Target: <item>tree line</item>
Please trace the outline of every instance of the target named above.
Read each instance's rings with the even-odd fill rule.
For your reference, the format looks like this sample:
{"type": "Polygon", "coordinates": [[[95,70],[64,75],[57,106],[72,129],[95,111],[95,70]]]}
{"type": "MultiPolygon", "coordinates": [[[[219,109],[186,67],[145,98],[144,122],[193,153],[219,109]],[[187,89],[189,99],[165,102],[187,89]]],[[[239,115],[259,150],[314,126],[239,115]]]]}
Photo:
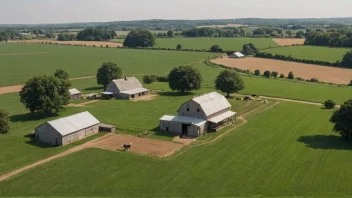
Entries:
{"type": "Polygon", "coordinates": [[[110,40],[116,38],[117,36],[116,32],[112,30],[103,29],[91,28],[87,28],[83,30],[79,32],[78,32],[76,36],[72,34],[66,33],[62,33],[58,35],[58,39],[56,40],[63,41],[69,41],[73,40],[84,41],[97,41],[110,40]]]}
{"type": "Polygon", "coordinates": [[[306,39],[305,44],[308,45],[324,46],[339,47],[352,47],[352,30],[350,29],[332,29],[325,31],[321,30],[317,31],[312,31],[306,34],[306,39]]]}
{"type": "Polygon", "coordinates": [[[182,31],[182,35],[186,37],[236,37],[245,36],[246,33],[243,28],[239,28],[233,27],[225,28],[221,29],[217,28],[203,27],[205,28],[196,28],[184,30],[182,31]]]}

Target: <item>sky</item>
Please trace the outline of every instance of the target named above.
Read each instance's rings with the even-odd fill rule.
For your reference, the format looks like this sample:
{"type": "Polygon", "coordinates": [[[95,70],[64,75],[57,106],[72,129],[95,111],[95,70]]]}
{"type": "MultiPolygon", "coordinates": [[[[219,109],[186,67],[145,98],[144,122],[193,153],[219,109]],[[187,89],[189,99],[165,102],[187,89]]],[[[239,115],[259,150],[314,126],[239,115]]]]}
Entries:
{"type": "Polygon", "coordinates": [[[221,19],[244,18],[317,18],[340,17],[352,17],[352,0],[337,0],[333,1],[329,0],[0,0],[0,24],[28,24],[51,23],[93,22],[119,21],[134,20],[157,19],[221,19]]]}

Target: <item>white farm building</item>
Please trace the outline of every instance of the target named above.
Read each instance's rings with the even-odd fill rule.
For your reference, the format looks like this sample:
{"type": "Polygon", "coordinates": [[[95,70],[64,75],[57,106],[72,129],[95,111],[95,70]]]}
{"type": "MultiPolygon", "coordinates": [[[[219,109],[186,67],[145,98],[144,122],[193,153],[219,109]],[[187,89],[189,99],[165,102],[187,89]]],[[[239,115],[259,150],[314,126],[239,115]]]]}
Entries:
{"type": "Polygon", "coordinates": [[[240,52],[235,52],[227,57],[231,58],[241,58],[246,57],[240,52]]]}
{"type": "Polygon", "coordinates": [[[44,143],[52,145],[65,145],[70,143],[98,133],[99,131],[99,126],[100,122],[92,115],[88,111],[80,113],[48,122],[35,128],[35,139],[44,143]]]}
{"type": "Polygon", "coordinates": [[[192,99],[188,101],[181,106],[178,111],[178,116],[174,116],[166,115],[160,118],[160,128],[161,130],[175,133],[191,137],[197,137],[203,135],[208,132],[216,131],[223,126],[232,123],[236,118],[236,113],[231,110],[231,105],[224,96],[216,92],[212,92],[192,99]]]}
{"type": "Polygon", "coordinates": [[[137,78],[133,77],[124,77],[126,78],[115,80],[113,80],[107,87],[106,91],[101,93],[104,95],[109,95],[118,99],[130,99],[137,98],[143,96],[148,95],[149,90],[144,88],[137,78]]]}

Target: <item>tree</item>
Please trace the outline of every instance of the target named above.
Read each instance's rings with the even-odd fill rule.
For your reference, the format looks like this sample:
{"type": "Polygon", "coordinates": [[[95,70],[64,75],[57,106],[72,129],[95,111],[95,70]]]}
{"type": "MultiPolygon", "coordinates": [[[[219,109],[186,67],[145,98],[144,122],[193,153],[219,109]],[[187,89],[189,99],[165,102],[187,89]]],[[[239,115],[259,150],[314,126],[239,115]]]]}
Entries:
{"type": "Polygon", "coordinates": [[[264,72],[264,76],[268,78],[270,78],[271,74],[271,72],[267,70],[267,71],[264,72]]]}
{"type": "Polygon", "coordinates": [[[45,115],[50,115],[54,110],[58,112],[63,108],[63,106],[68,104],[70,99],[69,89],[70,85],[67,80],[61,80],[53,76],[41,76],[39,77],[34,77],[28,80],[20,92],[20,100],[32,113],[36,111],[44,111],[45,115]]]}
{"type": "Polygon", "coordinates": [[[348,85],[348,86],[352,86],[352,79],[349,84],[348,85]]]}
{"type": "Polygon", "coordinates": [[[125,40],[124,41],[124,46],[127,47],[151,47],[155,45],[155,37],[150,31],[146,30],[131,30],[133,31],[129,32],[125,40]]]}
{"type": "Polygon", "coordinates": [[[328,100],[324,102],[324,107],[327,109],[333,109],[336,105],[336,103],[335,102],[331,100],[328,100]]]}
{"type": "Polygon", "coordinates": [[[343,104],[339,110],[335,111],[330,119],[331,122],[335,124],[334,127],[334,131],[338,133],[343,137],[349,140],[351,140],[352,138],[352,99],[350,99],[343,104]]]}
{"type": "Polygon", "coordinates": [[[275,78],[279,77],[278,76],[278,72],[275,71],[271,73],[271,77],[272,76],[275,78]]]}
{"type": "Polygon", "coordinates": [[[223,52],[223,49],[218,45],[213,45],[210,49],[211,52],[223,52]]]}
{"type": "Polygon", "coordinates": [[[170,89],[175,90],[182,92],[185,92],[194,90],[198,90],[201,88],[202,78],[202,77],[198,70],[190,66],[180,66],[173,69],[172,69],[168,76],[169,85],[170,89]]]}
{"type": "Polygon", "coordinates": [[[117,64],[112,62],[106,62],[102,64],[102,66],[98,69],[97,74],[97,84],[102,85],[103,85],[104,89],[105,90],[110,82],[115,79],[119,79],[122,78],[122,69],[118,67],[117,68],[117,64]]]}
{"type": "Polygon", "coordinates": [[[170,29],[167,33],[168,38],[169,37],[173,37],[174,36],[174,32],[171,30],[170,29]]]}
{"type": "Polygon", "coordinates": [[[303,31],[298,31],[296,34],[296,38],[304,38],[305,34],[303,31]]]}
{"type": "Polygon", "coordinates": [[[254,72],[256,76],[260,76],[260,70],[258,69],[254,71],[254,72]]]}
{"type": "Polygon", "coordinates": [[[144,75],[143,78],[143,82],[146,84],[150,84],[156,81],[157,80],[157,76],[155,75],[144,75]]]}
{"type": "Polygon", "coordinates": [[[295,78],[293,73],[294,72],[290,71],[287,78],[291,80],[295,78]]]}
{"type": "Polygon", "coordinates": [[[9,132],[10,128],[10,120],[9,115],[6,111],[2,110],[0,110],[0,134],[4,134],[9,132]]]}
{"type": "Polygon", "coordinates": [[[72,34],[65,33],[61,33],[60,35],[59,33],[57,40],[60,41],[71,41],[75,40],[75,38],[76,36],[72,34]]]}
{"type": "Polygon", "coordinates": [[[248,55],[252,55],[260,51],[253,45],[255,44],[250,43],[248,44],[243,45],[242,52],[243,54],[248,55]]]}
{"type": "Polygon", "coordinates": [[[69,78],[69,74],[65,71],[61,69],[58,69],[54,74],[54,76],[62,80],[68,80],[69,78]]]}
{"type": "Polygon", "coordinates": [[[281,73],[280,76],[280,78],[285,78],[285,75],[281,73]]]}
{"type": "MultiPolygon", "coordinates": [[[[348,68],[352,68],[352,50],[348,52],[344,55],[344,56],[341,63],[342,65],[348,67],[348,68]]],[[[352,39],[351,40],[352,42],[352,39]]]]}
{"type": "Polygon", "coordinates": [[[181,44],[179,44],[176,46],[176,50],[182,50],[182,48],[183,48],[181,44]]]}
{"type": "Polygon", "coordinates": [[[239,91],[244,89],[244,82],[239,74],[233,71],[225,70],[224,70],[216,77],[215,84],[215,88],[227,94],[227,97],[231,96],[230,95],[230,93],[236,93],[239,91]]]}

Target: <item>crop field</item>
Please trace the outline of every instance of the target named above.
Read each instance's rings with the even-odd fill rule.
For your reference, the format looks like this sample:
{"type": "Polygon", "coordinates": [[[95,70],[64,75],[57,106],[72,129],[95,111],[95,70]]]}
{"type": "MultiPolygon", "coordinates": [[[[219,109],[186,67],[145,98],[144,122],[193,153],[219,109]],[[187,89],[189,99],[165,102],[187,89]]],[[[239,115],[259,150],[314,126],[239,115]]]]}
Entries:
{"type": "Polygon", "coordinates": [[[192,147],[179,155],[164,160],[131,154],[127,152],[112,152],[95,149],[83,150],[21,174],[0,183],[0,195],[5,196],[85,196],[138,197],[142,196],[157,197],[221,197],[238,196],[245,197],[256,196],[271,197],[311,196],[330,197],[351,196],[352,174],[350,168],[352,161],[351,144],[343,141],[331,131],[332,127],[328,120],[333,111],[322,109],[317,106],[282,102],[274,107],[266,110],[248,118],[248,123],[220,139],[215,143],[192,147]],[[196,188],[189,184],[197,184],[196,188]]]}
{"type": "Polygon", "coordinates": [[[229,50],[238,51],[242,50],[244,44],[252,43],[259,49],[272,47],[276,47],[278,46],[272,39],[268,38],[170,38],[166,39],[156,39],[156,47],[163,48],[176,48],[177,44],[181,44],[184,49],[204,49],[208,50],[214,45],[218,45],[224,50],[229,50]]]}
{"type": "Polygon", "coordinates": [[[302,45],[304,44],[305,40],[306,39],[294,38],[273,38],[275,39],[271,39],[279,45],[282,46],[289,46],[297,44],[302,45]]]}
{"type": "Polygon", "coordinates": [[[300,63],[269,59],[248,57],[243,59],[225,58],[227,57],[212,60],[213,63],[219,64],[240,69],[247,70],[247,69],[253,72],[258,69],[260,70],[262,74],[267,70],[272,72],[275,71],[279,73],[279,76],[282,72],[286,77],[291,70],[294,73],[295,77],[300,77],[306,80],[310,80],[312,78],[316,78],[320,80],[318,81],[329,83],[341,84],[345,85],[349,84],[352,77],[352,69],[348,69],[342,68],[332,67],[300,63]]]}
{"type": "Polygon", "coordinates": [[[280,55],[291,56],[294,58],[313,60],[332,62],[341,61],[344,55],[351,49],[345,48],[333,48],[329,47],[307,46],[290,46],[288,47],[284,47],[269,49],[263,50],[263,52],[267,52],[273,54],[273,55],[278,54],[280,55]]]}

